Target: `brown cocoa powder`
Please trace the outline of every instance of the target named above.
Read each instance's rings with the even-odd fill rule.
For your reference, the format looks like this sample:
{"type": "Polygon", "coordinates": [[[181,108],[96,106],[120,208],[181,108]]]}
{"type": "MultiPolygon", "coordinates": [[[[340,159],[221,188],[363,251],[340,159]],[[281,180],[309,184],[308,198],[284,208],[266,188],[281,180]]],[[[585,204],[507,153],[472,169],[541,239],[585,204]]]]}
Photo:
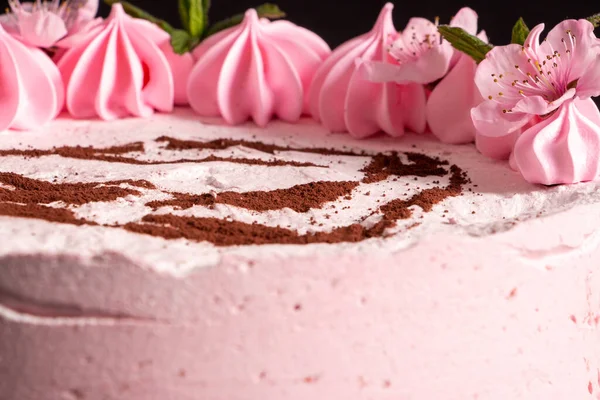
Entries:
{"type": "Polygon", "coordinates": [[[161,215],[146,215],[140,223],[131,223],[124,226],[125,229],[133,232],[171,239],[187,239],[193,241],[208,241],[217,246],[247,245],[252,244],[299,244],[357,242],[376,237],[384,237],[386,230],[395,226],[398,220],[407,219],[413,214],[409,207],[416,205],[422,207],[425,212],[430,211],[434,205],[448,198],[460,195],[462,185],[466,180],[462,171],[456,166],[451,178],[458,186],[451,185],[446,188],[437,188],[427,189],[417,194],[408,200],[395,200],[381,207],[379,211],[383,214],[380,221],[372,227],[368,228],[358,223],[349,226],[337,228],[329,232],[321,232],[301,234],[294,230],[276,227],[210,218],[184,217],[171,214],[161,215]]]}
{"type": "Polygon", "coordinates": [[[221,150],[237,146],[241,146],[274,155],[277,152],[291,151],[325,155],[354,156],[363,156],[367,154],[364,151],[360,153],[335,149],[322,148],[282,146],[278,145],[268,144],[258,141],[254,141],[227,139],[218,139],[211,141],[205,142],[190,140],[184,140],[163,136],[156,139],[157,142],[165,142],[167,150],[188,150],[192,149],[203,150],[221,150]]]}
{"type": "MultiPolygon", "coordinates": [[[[374,213],[382,214],[380,221],[369,228],[357,223],[328,232],[317,232],[302,235],[293,230],[212,218],[183,217],[170,214],[162,215],[148,214],[141,221],[117,227],[138,233],[162,237],[168,239],[184,238],[195,241],[207,241],[219,246],[280,243],[294,244],[355,242],[374,237],[385,237],[387,229],[395,226],[398,220],[410,218],[412,212],[409,207],[418,206],[425,212],[431,211],[434,205],[450,197],[460,195],[468,179],[462,170],[454,165],[444,168],[448,163],[437,158],[415,153],[405,153],[411,164],[403,164],[397,153],[369,155],[373,158],[362,170],[365,174],[362,183],[372,183],[384,180],[391,176],[440,177],[450,175],[450,184],[446,187],[434,187],[424,190],[407,200],[393,199],[379,207],[374,213]]],[[[112,201],[130,195],[140,195],[140,191],[132,188],[155,188],[150,182],[133,180],[86,183],[52,183],[28,178],[12,173],[0,173],[0,182],[9,188],[0,188],[0,215],[41,219],[49,221],[75,225],[96,225],[96,223],[79,219],[68,209],[46,207],[45,204],[60,201],[70,205],[78,205],[101,201],[112,201]]],[[[181,208],[188,208],[194,205],[212,206],[216,203],[228,204],[257,211],[275,210],[287,207],[299,212],[306,212],[313,208],[320,208],[326,203],[349,195],[361,182],[323,182],[319,181],[286,189],[242,193],[226,192],[214,196],[210,194],[195,195],[182,193],[170,193],[172,200],[148,203],[150,207],[171,206],[181,208]]],[[[4,150],[0,155],[21,155],[27,157],[37,157],[54,154],[64,157],[97,160],[110,162],[147,163],[121,155],[144,150],[141,142],[102,149],[75,147],[64,147],[46,151],[34,150],[4,150]]],[[[277,151],[302,151],[326,155],[365,156],[366,154],[318,148],[314,149],[284,147],[248,141],[218,140],[210,142],[183,141],[165,137],[158,140],[167,142],[166,148],[171,150],[196,149],[221,149],[239,145],[273,154],[277,151]]],[[[218,157],[208,156],[213,162],[218,157]]],[[[186,159],[174,162],[191,162],[186,159]]]]}
{"type": "Polygon", "coordinates": [[[174,198],[170,200],[148,202],[146,205],[155,209],[166,206],[170,206],[180,209],[188,209],[195,205],[208,206],[216,204],[227,204],[259,212],[289,208],[300,213],[306,212],[313,208],[319,208],[326,203],[348,195],[358,186],[358,182],[317,181],[301,185],[297,185],[287,189],[279,189],[271,191],[256,191],[240,193],[236,192],[223,192],[214,196],[210,194],[194,195],[182,193],[173,193],[174,198]]]}
{"type": "Polygon", "coordinates": [[[0,188],[0,202],[5,202],[25,204],[48,204],[61,201],[67,204],[80,205],[92,202],[108,202],[131,195],[141,195],[138,190],[120,187],[123,183],[135,187],[148,188],[155,188],[150,182],[129,180],[91,183],[64,183],[58,184],[24,177],[14,173],[0,173],[0,183],[12,189],[0,188]]]}
{"type": "Polygon", "coordinates": [[[169,161],[149,161],[123,156],[126,154],[144,152],[144,145],[140,142],[106,148],[83,147],[79,146],[73,147],[57,147],[50,150],[26,149],[22,149],[0,150],[0,156],[22,156],[26,158],[38,158],[44,156],[56,155],[65,158],[101,161],[115,163],[121,163],[137,165],[163,165],[189,163],[226,162],[249,165],[280,166],[309,167],[314,167],[327,168],[329,167],[307,162],[301,162],[278,160],[266,160],[242,158],[224,157],[220,157],[212,155],[199,159],[181,159],[169,161]]]}

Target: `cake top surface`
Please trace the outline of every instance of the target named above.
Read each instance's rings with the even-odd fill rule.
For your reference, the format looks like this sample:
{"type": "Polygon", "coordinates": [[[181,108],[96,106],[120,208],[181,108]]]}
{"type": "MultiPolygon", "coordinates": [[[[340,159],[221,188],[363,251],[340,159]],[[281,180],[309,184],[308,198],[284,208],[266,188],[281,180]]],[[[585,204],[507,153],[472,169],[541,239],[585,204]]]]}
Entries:
{"type": "Polygon", "coordinates": [[[509,230],[517,224],[578,205],[598,201],[597,184],[545,187],[528,184],[505,164],[484,158],[471,146],[446,146],[426,136],[408,135],[401,140],[383,137],[361,142],[343,134],[330,134],[309,119],[293,125],[275,120],[265,130],[250,124],[235,127],[225,126],[217,120],[198,120],[189,110],[181,109],[170,115],[159,114],[147,119],[127,119],[114,122],[78,121],[63,117],[38,132],[0,133],[0,257],[17,254],[66,254],[95,256],[115,252],[148,267],[175,274],[184,274],[196,268],[216,265],[225,253],[255,260],[267,255],[293,256],[345,252],[398,252],[425,238],[441,234],[481,237],[509,230]]]}

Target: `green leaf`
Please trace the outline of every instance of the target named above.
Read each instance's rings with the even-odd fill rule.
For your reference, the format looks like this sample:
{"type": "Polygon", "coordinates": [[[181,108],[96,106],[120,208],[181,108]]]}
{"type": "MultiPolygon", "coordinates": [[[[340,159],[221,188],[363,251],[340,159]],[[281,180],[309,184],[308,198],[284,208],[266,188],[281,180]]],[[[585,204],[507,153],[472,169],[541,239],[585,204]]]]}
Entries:
{"type": "Polygon", "coordinates": [[[178,3],[179,14],[183,27],[191,36],[200,37],[206,28],[208,18],[207,13],[208,11],[205,7],[206,0],[179,0],[178,3]]]}
{"type": "Polygon", "coordinates": [[[600,25],[600,13],[598,13],[586,18],[586,20],[587,20],[593,24],[594,28],[598,28],[600,25]]]}
{"type": "Polygon", "coordinates": [[[206,30],[209,26],[209,13],[211,5],[211,0],[202,0],[202,8],[204,12],[204,26],[206,30]]]}
{"type": "Polygon", "coordinates": [[[174,52],[181,55],[186,53],[192,50],[199,42],[199,38],[193,37],[185,30],[175,29],[171,34],[171,45],[174,52]]]}
{"type": "Polygon", "coordinates": [[[188,0],[190,4],[188,18],[189,18],[188,27],[188,31],[192,36],[197,37],[201,37],[205,29],[205,14],[203,8],[203,0],[188,0]]]}
{"type": "MultiPolygon", "coordinates": [[[[244,14],[240,13],[228,18],[218,22],[212,25],[205,33],[204,37],[210,36],[218,32],[236,25],[240,24],[244,18],[244,14]]],[[[277,19],[284,18],[286,15],[276,4],[266,3],[255,8],[259,17],[260,18],[277,19]]]]}
{"type": "Polygon", "coordinates": [[[286,13],[279,8],[276,4],[266,3],[256,7],[255,8],[260,18],[277,19],[286,18],[286,13]]]}
{"type": "Polygon", "coordinates": [[[524,45],[525,41],[528,36],[530,31],[528,27],[521,16],[515,24],[512,30],[512,38],[511,43],[515,44],[524,45]]]}
{"type": "Polygon", "coordinates": [[[155,24],[170,34],[175,30],[170,24],[163,20],[157,18],[138,7],[126,1],[112,0],[104,0],[106,4],[111,6],[114,4],[119,3],[122,5],[125,12],[135,18],[138,18],[146,20],[155,24]]]}
{"type": "Polygon", "coordinates": [[[493,46],[470,34],[458,27],[453,27],[446,25],[438,25],[438,30],[443,37],[456,49],[468,55],[478,63],[485,59],[486,54],[493,48],[493,46]]]}
{"type": "Polygon", "coordinates": [[[178,3],[178,9],[183,28],[187,31],[189,30],[189,11],[190,5],[189,0],[179,0],[178,3]]]}

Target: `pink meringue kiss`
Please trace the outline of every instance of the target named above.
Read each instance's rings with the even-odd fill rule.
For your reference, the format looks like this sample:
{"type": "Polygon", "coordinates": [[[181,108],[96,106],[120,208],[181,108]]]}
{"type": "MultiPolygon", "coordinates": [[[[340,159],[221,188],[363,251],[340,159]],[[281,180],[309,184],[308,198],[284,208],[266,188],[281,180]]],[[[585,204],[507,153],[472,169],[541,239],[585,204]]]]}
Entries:
{"type": "Polygon", "coordinates": [[[66,86],[66,108],[73,117],[78,118],[100,117],[105,120],[111,120],[128,116],[147,117],[153,114],[154,110],[165,112],[172,112],[174,101],[174,83],[168,60],[161,50],[159,46],[169,40],[168,34],[150,22],[128,16],[124,11],[121,5],[117,3],[112,8],[111,14],[104,22],[85,33],[81,39],[60,58],[58,65],[66,86]]]}
{"type": "Polygon", "coordinates": [[[297,121],[303,113],[308,111],[307,94],[309,86],[318,67],[330,53],[328,45],[316,34],[286,21],[271,22],[265,19],[260,20],[255,10],[251,9],[246,12],[243,23],[209,37],[196,48],[193,53],[196,64],[190,76],[187,89],[188,99],[192,107],[200,116],[221,116],[230,124],[240,124],[251,118],[258,126],[265,126],[273,116],[289,122],[297,121]]]}
{"type": "MultiPolygon", "coordinates": [[[[471,57],[457,50],[453,50],[453,55],[448,72],[435,86],[427,100],[427,120],[430,131],[443,143],[458,144],[471,143],[475,138],[478,143],[490,142],[485,138],[476,138],[477,133],[471,117],[471,109],[484,101],[475,83],[475,73],[477,65],[471,57]]],[[[488,40],[484,31],[477,33],[478,15],[471,9],[465,6],[451,19],[450,26],[459,27],[472,35],[476,35],[487,44],[488,40]]],[[[500,148],[506,146],[499,144],[500,148]]]]}
{"type": "Polygon", "coordinates": [[[528,182],[548,185],[559,184],[567,184],[597,180],[600,176],[600,112],[592,99],[588,98],[584,100],[576,97],[566,102],[554,113],[525,131],[516,141],[513,153],[516,168],[528,182]]]}
{"type": "Polygon", "coordinates": [[[393,136],[401,136],[407,127],[414,132],[424,132],[426,123],[425,110],[426,95],[423,86],[419,84],[400,85],[394,82],[375,83],[366,79],[360,71],[360,64],[367,61],[396,63],[388,53],[389,45],[399,36],[392,22],[393,5],[389,2],[383,8],[372,30],[341,45],[333,53],[317,71],[309,93],[310,111],[313,117],[333,132],[348,132],[353,136],[361,138],[383,131],[393,136]]]}
{"type": "Polygon", "coordinates": [[[57,68],[50,58],[41,50],[26,45],[9,34],[0,25],[0,131],[7,129],[32,130],[37,128],[56,117],[62,108],[64,101],[64,89],[60,74],[57,68]]]}

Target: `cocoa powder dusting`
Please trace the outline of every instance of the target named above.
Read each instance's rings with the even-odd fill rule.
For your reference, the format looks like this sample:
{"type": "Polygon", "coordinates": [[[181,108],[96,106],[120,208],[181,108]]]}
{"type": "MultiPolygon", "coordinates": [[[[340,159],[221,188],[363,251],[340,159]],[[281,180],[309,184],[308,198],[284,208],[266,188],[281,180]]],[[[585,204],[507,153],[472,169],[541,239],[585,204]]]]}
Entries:
{"type": "Polygon", "coordinates": [[[138,190],[120,187],[121,183],[133,186],[147,188],[155,188],[149,181],[118,181],[91,183],[67,183],[57,184],[28,178],[12,173],[0,173],[0,183],[9,187],[10,189],[0,187],[0,202],[5,202],[25,204],[48,204],[60,201],[67,204],[80,205],[92,202],[108,202],[131,195],[141,195],[138,190]]]}
{"type": "Polygon", "coordinates": [[[279,189],[271,191],[257,191],[240,193],[236,192],[226,192],[220,193],[215,196],[209,194],[193,195],[182,193],[174,193],[174,198],[170,200],[150,202],[146,205],[155,209],[166,206],[171,206],[181,209],[188,209],[195,205],[209,206],[217,203],[231,205],[259,212],[289,208],[300,213],[306,212],[313,208],[319,208],[326,203],[348,195],[358,186],[359,182],[339,182],[319,181],[292,187],[288,189],[279,189]]]}
{"type": "Polygon", "coordinates": [[[221,150],[237,146],[241,146],[270,154],[274,154],[278,151],[290,151],[326,155],[353,156],[365,156],[365,152],[359,153],[355,152],[324,148],[306,148],[274,145],[256,141],[239,140],[229,139],[217,139],[212,141],[204,142],[189,140],[182,140],[165,136],[156,139],[157,142],[166,142],[166,149],[171,150],[188,150],[192,149],[203,150],[207,149],[212,150],[221,150]]]}
{"type": "Polygon", "coordinates": [[[441,166],[448,165],[448,161],[442,161],[437,158],[431,157],[416,153],[405,153],[411,164],[403,164],[398,155],[399,154],[395,152],[390,155],[382,154],[377,154],[372,157],[372,161],[365,167],[361,170],[366,174],[362,181],[364,183],[375,183],[386,179],[391,176],[414,176],[418,177],[437,176],[443,176],[447,175],[447,171],[441,166]]]}
{"type": "MultiPolygon", "coordinates": [[[[363,169],[364,177],[361,182],[337,182],[319,181],[283,189],[242,193],[232,192],[199,195],[167,192],[172,198],[168,200],[151,202],[146,205],[155,209],[168,206],[183,209],[197,205],[210,207],[217,203],[227,204],[260,212],[288,208],[300,213],[322,207],[326,203],[348,197],[361,184],[380,182],[392,176],[438,177],[449,176],[450,184],[444,188],[439,186],[425,189],[408,200],[394,199],[382,204],[374,213],[382,216],[376,224],[368,228],[358,222],[326,232],[300,234],[295,230],[214,218],[183,217],[170,214],[147,214],[139,222],[110,227],[125,229],[132,232],[172,239],[183,238],[194,241],[207,241],[219,246],[262,244],[296,244],[356,242],[375,237],[385,237],[387,229],[394,227],[398,221],[409,218],[412,214],[410,207],[417,206],[428,212],[437,204],[450,197],[461,195],[468,178],[460,168],[440,159],[416,153],[405,153],[410,163],[405,165],[397,153],[368,155],[372,159],[363,169]]],[[[47,207],[48,203],[59,202],[75,206],[92,202],[111,201],[131,195],[138,196],[142,193],[134,188],[156,189],[150,181],[134,180],[85,183],[52,183],[28,178],[12,173],[0,173],[0,215],[39,219],[73,225],[97,225],[92,221],[78,219],[70,209],[47,207]]],[[[103,161],[151,164],[156,162],[139,160],[123,156],[128,153],[144,151],[143,144],[135,143],[104,149],[76,147],[64,147],[46,151],[36,150],[0,150],[0,155],[21,155],[27,157],[38,157],[49,155],[103,161]]],[[[200,149],[224,149],[239,145],[272,154],[278,151],[300,151],[326,155],[367,156],[366,154],[324,149],[294,148],[240,140],[221,139],[209,142],[184,141],[166,137],[156,139],[167,144],[165,148],[171,150],[200,149]]],[[[264,163],[274,165],[315,166],[308,163],[235,159],[237,163],[264,163]]],[[[223,160],[210,155],[205,160],[223,160]]],[[[181,160],[176,162],[199,162],[199,160],[181,160]]]]}
{"type": "Polygon", "coordinates": [[[54,208],[35,204],[17,204],[0,202],[0,215],[7,216],[34,219],[41,219],[46,221],[79,226],[84,225],[97,225],[96,222],[78,219],[71,210],[58,208],[54,208]]]}
{"type": "MultiPolygon", "coordinates": [[[[372,227],[367,228],[360,224],[356,223],[349,226],[337,228],[329,232],[321,232],[309,233],[301,235],[297,231],[276,227],[210,218],[183,217],[171,214],[161,215],[146,215],[140,223],[132,223],[125,225],[125,229],[133,232],[171,239],[187,239],[193,241],[208,241],[217,246],[247,245],[252,244],[300,244],[325,243],[358,242],[366,239],[385,236],[385,231],[395,226],[397,221],[408,218],[413,214],[409,207],[416,205],[423,207],[424,211],[430,211],[434,205],[449,197],[454,197],[461,193],[460,186],[450,186],[446,188],[434,188],[425,190],[406,201],[395,200],[380,208],[382,219],[372,227]]],[[[451,179],[460,184],[466,183],[465,177],[459,168],[455,168],[451,179]]]]}
{"type": "Polygon", "coordinates": [[[145,149],[143,143],[137,142],[130,144],[105,148],[81,147],[82,146],[70,147],[67,146],[54,148],[50,150],[41,150],[35,149],[19,150],[15,149],[9,150],[0,150],[0,156],[22,156],[26,158],[38,158],[44,156],[56,155],[64,158],[68,158],[84,160],[91,160],[115,163],[121,163],[137,165],[163,165],[187,163],[225,162],[249,165],[280,166],[309,167],[316,167],[327,168],[327,166],[318,165],[313,163],[278,160],[266,160],[242,158],[224,157],[220,157],[212,155],[199,159],[181,159],[169,161],[151,161],[138,159],[131,156],[126,157],[125,154],[144,152],[145,149]]]}

